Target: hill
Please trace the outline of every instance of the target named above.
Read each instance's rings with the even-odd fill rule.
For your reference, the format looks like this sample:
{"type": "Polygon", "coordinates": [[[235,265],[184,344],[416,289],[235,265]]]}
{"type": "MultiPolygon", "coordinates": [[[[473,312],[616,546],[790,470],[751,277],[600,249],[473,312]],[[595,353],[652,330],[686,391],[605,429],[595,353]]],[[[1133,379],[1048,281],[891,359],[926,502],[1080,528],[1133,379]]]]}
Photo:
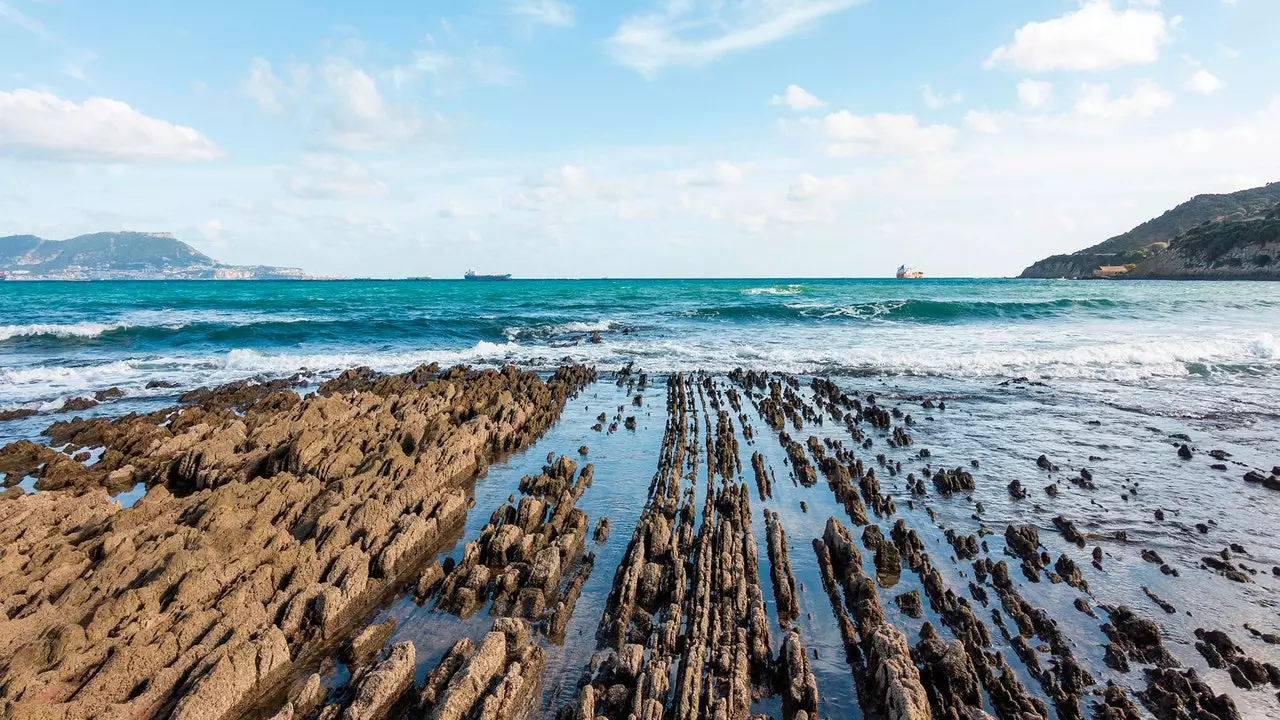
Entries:
{"type": "Polygon", "coordinates": [[[1210,194],[1198,195],[1159,216],[1123,233],[1091,247],[1073,253],[1053,256],[1039,261],[1025,269],[1020,276],[1024,278],[1089,278],[1099,266],[1140,264],[1165,249],[1164,244],[1206,223],[1227,223],[1260,217],[1280,202],[1280,183],[1270,183],[1264,186],[1227,194],[1210,194]]]}
{"type": "Polygon", "coordinates": [[[1148,279],[1229,279],[1280,280],[1280,204],[1264,216],[1202,225],[1176,238],[1166,250],[1152,255],[1126,274],[1127,278],[1148,279]]]}
{"type": "Polygon", "coordinates": [[[62,240],[48,240],[32,235],[0,236],[0,270],[13,279],[241,279],[298,278],[306,277],[299,269],[225,265],[166,233],[118,232],[100,232],[62,240]]]}

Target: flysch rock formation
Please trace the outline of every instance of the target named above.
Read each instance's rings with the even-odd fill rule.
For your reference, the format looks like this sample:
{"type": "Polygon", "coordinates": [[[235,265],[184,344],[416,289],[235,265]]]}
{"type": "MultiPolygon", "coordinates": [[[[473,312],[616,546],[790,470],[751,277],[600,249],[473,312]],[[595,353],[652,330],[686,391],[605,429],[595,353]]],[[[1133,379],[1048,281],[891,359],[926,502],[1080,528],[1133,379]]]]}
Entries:
{"type": "MultiPolygon", "coordinates": [[[[663,720],[838,717],[850,712],[888,720],[1136,720],[1230,720],[1254,716],[1280,682],[1265,645],[1280,644],[1280,635],[1245,624],[1251,637],[1196,614],[1202,626],[1186,638],[1169,630],[1187,602],[1164,586],[1111,605],[1111,555],[1125,552],[1122,537],[1108,546],[1094,524],[1033,505],[1039,493],[1006,476],[991,483],[985,458],[940,464],[912,413],[933,420],[947,411],[943,399],[851,392],[831,380],[748,370],[666,376],[665,424],[651,431],[656,465],[641,507],[624,507],[638,487],[617,488],[608,444],[631,435],[664,410],[645,393],[650,378],[629,364],[613,375],[623,404],[584,397],[602,442],[524,455],[525,475],[486,506],[470,508],[469,485],[489,464],[533,444],[596,372],[571,365],[551,374],[426,366],[401,376],[351,370],[302,396],[294,389],[305,377],[188,392],[180,406],[145,416],[55,422],[47,444],[20,441],[0,449],[6,486],[35,476],[36,494],[11,486],[0,498],[0,718],[253,718],[257,720],[525,720],[663,720]],[[986,521],[991,492],[1025,513],[986,521]],[[148,492],[124,510],[108,495],[141,483],[148,492]],[[593,572],[597,552],[610,560],[612,579],[593,572]],[[824,636],[844,647],[833,672],[824,636]],[[1242,692],[1262,699],[1243,714],[1234,704],[1242,692]],[[580,597],[595,614],[572,622],[580,597]],[[630,541],[609,540],[612,523],[630,541]]],[[[1263,583],[1245,548],[1232,543],[1199,568],[1214,581],[1254,589],[1263,583]]],[[[1039,470],[1070,479],[1061,492],[1097,492],[1107,478],[1042,456],[1039,470]]],[[[1167,577],[1177,577],[1177,559],[1145,546],[1127,551],[1167,577]]]]}
{"type": "MultiPolygon", "coordinates": [[[[48,431],[53,443],[105,447],[101,460],[87,467],[17,443],[0,450],[9,473],[38,474],[37,494],[7,491],[0,500],[0,716],[19,718],[171,718],[209,720],[237,717],[290,682],[309,659],[359,632],[358,622],[457,534],[468,508],[464,487],[492,462],[530,444],[555,421],[568,398],[594,379],[594,370],[579,366],[563,367],[548,379],[512,368],[479,371],[428,366],[398,377],[350,370],[304,398],[281,383],[241,384],[192,394],[187,405],[151,414],[56,423],[48,431]],[[128,510],[108,500],[107,490],[125,483],[145,482],[147,494],[128,510]]],[[[365,679],[344,718],[376,718],[405,688],[405,667],[413,668],[412,651],[397,646],[365,679]]]]}

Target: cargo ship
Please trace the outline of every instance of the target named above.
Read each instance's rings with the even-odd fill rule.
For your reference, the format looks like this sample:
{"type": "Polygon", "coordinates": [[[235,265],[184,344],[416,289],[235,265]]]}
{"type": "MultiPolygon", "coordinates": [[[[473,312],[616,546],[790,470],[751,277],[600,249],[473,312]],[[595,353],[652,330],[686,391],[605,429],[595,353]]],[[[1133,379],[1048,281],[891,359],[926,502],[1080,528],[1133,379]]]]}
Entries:
{"type": "Polygon", "coordinates": [[[923,272],[917,269],[901,265],[896,272],[896,277],[899,279],[921,279],[925,277],[923,272]]]}
{"type": "Polygon", "coordinates": [[[509,273],[507,274],[483,275],[478,274],[473,270],[468,270],[464,275],[464,280],[487,281],[502,281],[511,280],[513,276],[509,273]]]}

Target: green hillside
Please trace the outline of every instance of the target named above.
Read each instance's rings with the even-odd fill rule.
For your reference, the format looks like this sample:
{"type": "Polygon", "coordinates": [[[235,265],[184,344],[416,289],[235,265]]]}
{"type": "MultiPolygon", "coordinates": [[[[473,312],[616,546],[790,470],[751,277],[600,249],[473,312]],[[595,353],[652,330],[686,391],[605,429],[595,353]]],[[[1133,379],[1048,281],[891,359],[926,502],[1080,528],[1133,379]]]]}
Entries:
{"type": "Polygon", "coordinates": [[[1073,253],[1053,256],[1041,260],[1024,270],[1020,278],[1088,278],[1099,265],[1139,264],[1164,247],[1151,247],[1158,243],[1169,243],[1183,234],[1207,223],[1224,223],[1258,217],[1280,203],[1280,183],[1270,183],[1265,186],[1227,194],[1210,194],[1198,195],[1155,218],[1143,223],[1127,232],[1085,249],[1073,253]]]}
{"type": "Polygon", "coordinates": [[[187,244],[167,235],[132,232],[105,232],[83,235],[63,241],[46,240],[30,235],[0,237],[0,270],[26,270],[33,274],[43,274],[62,271],[72,267],[78,267],[104,271],[143,271],[218,265],[215,261],[187,244]]]}

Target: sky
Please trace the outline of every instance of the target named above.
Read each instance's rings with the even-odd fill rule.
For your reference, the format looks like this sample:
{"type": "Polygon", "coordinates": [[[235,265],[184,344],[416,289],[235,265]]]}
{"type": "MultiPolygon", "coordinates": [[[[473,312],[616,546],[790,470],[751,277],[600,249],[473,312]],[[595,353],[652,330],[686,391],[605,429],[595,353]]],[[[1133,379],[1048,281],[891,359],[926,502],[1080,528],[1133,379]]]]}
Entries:
{"type": "Polygon", "coordinates": [[[303,0],[0,0],[0,235],[32,233],[54,240],[107,229],[170,232],[225,263],[299,266],[310,272],[351,277],[458,276],[467,268],[530,277],[883,277],[905,262],[933,276],[1012,276],[1038,258],[1096,244],[1201,193],[1233,191],[1280,180],[1280,2],[1269,0],[436,0],[365,2],[303,0]]]}

